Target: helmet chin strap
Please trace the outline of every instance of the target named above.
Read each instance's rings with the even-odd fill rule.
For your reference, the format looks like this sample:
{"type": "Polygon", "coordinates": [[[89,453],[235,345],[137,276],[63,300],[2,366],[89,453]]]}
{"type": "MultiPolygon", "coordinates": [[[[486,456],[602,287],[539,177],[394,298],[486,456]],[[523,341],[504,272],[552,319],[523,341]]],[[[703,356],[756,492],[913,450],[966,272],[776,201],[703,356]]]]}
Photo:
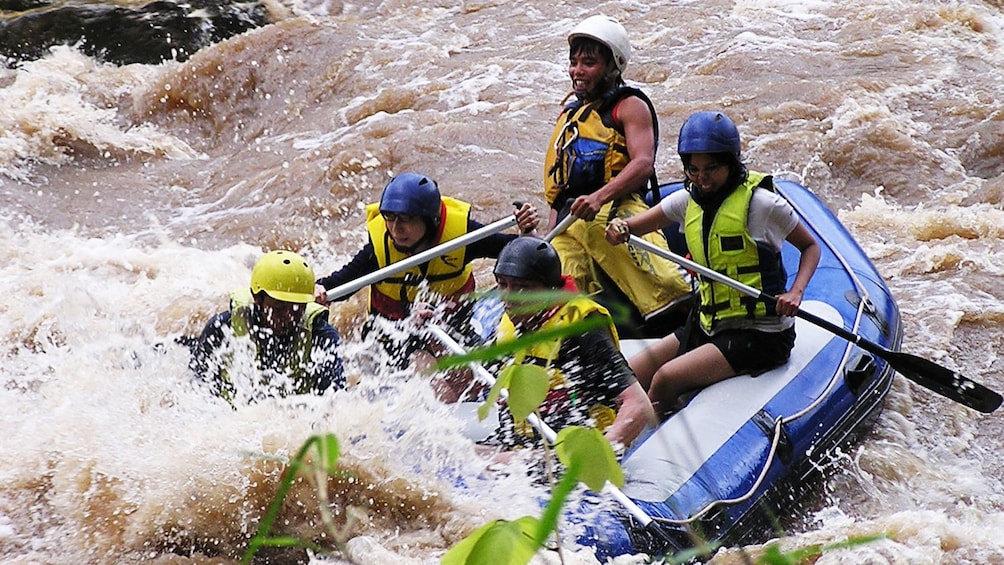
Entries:
{"type": "Polygon", "coordinates": [[[735,190],[738,186],[734,186],[727,188],[721,188],[717,190],[709,192],[702,191],[692,182],[688,182],[685,186],[693,199],[698,205],[705,209],[714,209],[721,205],[725,198],[735,190]]]}
{"type": "Polygon", "coordinates": [[[616,89],[618,85],[617,79],[619,75],[614,71],[612,71],[606,75],[604,83],[586,92],[582,95],[575,95],[581,100],[585,102],[597,100],[616,89]]]}

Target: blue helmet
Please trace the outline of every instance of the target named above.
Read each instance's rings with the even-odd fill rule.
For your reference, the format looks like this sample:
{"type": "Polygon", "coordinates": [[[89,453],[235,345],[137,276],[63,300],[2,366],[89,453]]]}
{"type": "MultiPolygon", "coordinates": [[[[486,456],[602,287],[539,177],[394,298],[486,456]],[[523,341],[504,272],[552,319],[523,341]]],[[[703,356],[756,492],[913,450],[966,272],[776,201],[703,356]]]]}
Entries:
{"type": "Polygon", "coordinates": [[[435,181],[421,174],[407,172],[395,176],[384,188],[379,205],[380,213],[396,213],[429,218],[438,222],[441,214],[441,196],[435,181]]]}
{"type": "Polygon", "coordinates": [[[501,251],[496,262],[493,273],[497,276],[501,275],[516,278],[536,281],[553,288],[561,287],[563,283],[560,258],[555,249],[548,242],[534,237],[524,236],[512,240],[501,251]]]}
{"type": "Polygon", "coordinates": [[[738,159],[740,154],[740,134],[734,122],[723,113],[715,111],[701,111],[692,115],[685,121],[680,130],[678,142],[678,152],[681,156],[685,154],[704,153],[729,153],[738,159]]]}

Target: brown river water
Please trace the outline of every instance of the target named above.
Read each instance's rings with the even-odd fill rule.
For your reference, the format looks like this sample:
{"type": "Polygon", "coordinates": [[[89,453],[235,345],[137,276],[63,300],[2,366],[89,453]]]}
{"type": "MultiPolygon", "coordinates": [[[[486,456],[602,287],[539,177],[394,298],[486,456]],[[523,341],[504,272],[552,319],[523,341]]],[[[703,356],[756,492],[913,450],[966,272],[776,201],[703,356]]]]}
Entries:
{"type": "MultiPolygon", "coordinates": [[[[115,67],[66,49],[0,74],[0,276],[8,298],[0,307],[0,563],[236,563],[279,482],[280,464],[312,434],[332,432],[341,440],[348,477],[332,482],[339,523],[354,511],[344,555],[358,564],[433,563],[478,524],[537,513],[538,489],[517,471],[471,493],[435,477],[484,466],[453,416],[434,401],[422,380],[384,374],[365,361],[364,346],[346,338],[345,351],[353,377],[372,384],[325,397],[276,400],[234,410],[190,382],[184,349],[172,339],[197,332],[208,316],[225,307],[228,290],[247,284],[250,267],[263,250],[283,247],[301,252],[324,274],[344,263],[364,243],[363,210],[393,173],[417,170],[437,179],[443,192],[475,203],[475,217],[487,223],[508,214],[514,199],[544,207],[541,189],[543,150],[567,90],[565,33],[582,18],[601,11],[624,22],[635,50],[625,77],[652,97],[662,125],[657,170],[664,182],[681,177],[675,136],[685,116],[699,109],[723,108],[741,127],[745,160],[754,168],[799,182],[815,191],[841,219],[885,277],[903,312],[905,351],[939,362],[997,390],[1004,389],[1004,286],[1004,103],[1004,16],[1000,0],[710,0],[613,0],[594,4],[440,0],[430,3],[307,0],[271,6],[279,22],[202,50],[185,63],[115,67]]],[[[1004,495],[1001,415],[981,415],[898,377],[881,416],[864,440],[838,454],[816,500],[778,535],[789,549],[882,533],[886,539],[824,554],[815,563],[1004,563],[1004,495]]],[[[282,519],[285,531],[306,537],[321,535],[314,490],[305,482],[294,487],[282,519]]],[[[361,299],[334,307],[333,320],[347,337],[359,322],[361,299]]],[[[719,550],[712,562],[737,563],[760,546],[719,550]]],[[[597,563],[590,551],[568,544],[565,563],[597,563]]],[[[534,562],[559,563],[556,552],[545,552],[534,562]]],[[[645,556],[624,556],[617,564],[644,563],[645,556]]],[[[304,551],[276,557],[308,561],[304,551]]]]}

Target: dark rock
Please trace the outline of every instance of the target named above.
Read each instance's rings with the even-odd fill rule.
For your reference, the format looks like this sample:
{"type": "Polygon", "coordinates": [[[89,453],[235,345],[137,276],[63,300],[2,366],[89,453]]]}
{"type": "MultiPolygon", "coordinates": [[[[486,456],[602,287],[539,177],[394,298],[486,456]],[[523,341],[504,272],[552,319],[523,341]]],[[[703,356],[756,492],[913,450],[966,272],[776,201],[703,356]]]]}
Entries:
{"type": "MultiPolygon", "coordinates": [[[[31,60],[44,56],[53,45],[77,45],[81,52],[104,61],[119,64],[141,63],[154,64],[171,59],[183,61],[202,48],[227,38],[270,23],[268,11],[261,1],[228,3],[224,0],[195,0],[181,4],[164,0],[158,0],[137,8],[98,4],[82,5],[64,5],[48,8],[34,8],[12,16],[6,12],[0,23],[0,54],[14,61],[31,60]]],[[[28,0],[0,0],[4,8],[49,5],[28,0]]]]}
{"type": "Polygon", "coordinates": [[[0,12],[10,11],[13,12],[19,12],[37,8],[51,4],[52,3],[44,0],[0,0],[0,12]]]}

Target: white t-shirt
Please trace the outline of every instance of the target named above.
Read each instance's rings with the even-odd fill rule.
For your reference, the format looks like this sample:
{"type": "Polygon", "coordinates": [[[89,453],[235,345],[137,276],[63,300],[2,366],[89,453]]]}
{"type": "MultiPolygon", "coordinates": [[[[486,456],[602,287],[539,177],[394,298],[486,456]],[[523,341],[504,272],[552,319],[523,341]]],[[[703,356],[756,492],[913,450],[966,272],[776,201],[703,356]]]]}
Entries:
{"type": "MultiPolygon", "coordinates": [[[[749,209],[749,218],[747,227],[754,241],[767,245],[776,252],[781,250],[783,242],[799,223],[799,218],[790,204],[779,195],[766,189],[759,188],[754,190],[749,209]]],[[[673,222],[678,222],[682,234],[685,216],[691,195],[685,190],[678,190],[660,201],[660,206],[668,219],[673,222]]]]}
{"type": "MultiPolygon", "coordinates": [[[[783,242],[798,224],[800,220],[792,206],[778,194],[766,189],[756,188],[750,202],[747,228],[755,242],[769,246],[773,250],[780,252],[783,242]]],[[[660,201],[661,210],[671,222],[678,222],[682,234],[686,211],[690,200],[690,194],[685,190],[678,190],[660,201]]],[[[764,331],[778,331],[794,325],[794,319],[786,316],[780,318],[780,323],[760,319],[753,321],[742,319],[725,319],[716,327],[715,332],[736,327],[751,327],[764,331]]]]}

